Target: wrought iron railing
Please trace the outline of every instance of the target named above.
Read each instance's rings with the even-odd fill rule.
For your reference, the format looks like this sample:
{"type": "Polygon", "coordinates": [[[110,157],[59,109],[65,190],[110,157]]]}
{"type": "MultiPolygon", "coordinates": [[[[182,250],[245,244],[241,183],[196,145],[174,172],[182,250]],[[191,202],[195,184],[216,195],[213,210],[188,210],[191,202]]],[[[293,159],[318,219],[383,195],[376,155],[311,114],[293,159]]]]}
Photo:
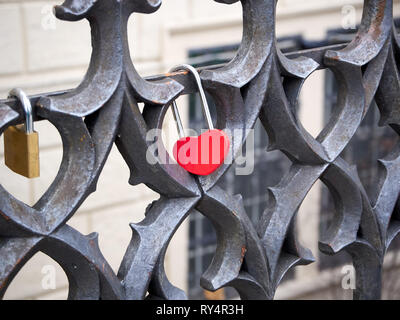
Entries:
{"type": "MultiPolygon", "coordinates": [[[[400,79],[397,66],[400,43],[393,26],[392,0],[365,0],[362,22],[357,35],[351,43],[313,49],[283,55],[275,46],[275,0],[243,0],[243,40],[236,56],[228,65],[201,70],[203,84],[216,103],[219,129],[251,129],[259,117],[270,138],[270,149],[279,149],[291,159],[292,167],[280,183],[269,190],[269,202],[255,229],[245,212],[240,195],[232,197],[215,184],[230,166],[224,163],[212,176],[194,177],[175,164],[150,164],[146,159],[146,152],[151,142],[146,140],[147,130],[161,127],[164,116],[172,100],[181,95],[195,92],[195,83],[189,74],[180,72],[143,79],[137,73],[131,60],[127,39],[127,22],[131,12],[152,13],[158,9],[162,0],[69,0],[56,8],[56,17],[66,20],[88,19],[91,25],[93,53],[88,71],[81,85],[76,90],[32,96],[30,100],[36,107],[35,121],[47,120],[57,128],[63,140],[63,160],[57,176],[42,198],[32,207],[16,199],[0,185],[0,295],[4,294],[11,281],[26,262],[38,251],[42,251],[60,264],[69,278],[69,299],[133,299],[154,298],[174,299],[185,298],[185,293],[168,282],[163,266],[166,249],[170,240],[183,221],[195,208],[212,222],[216,230],[218,243],[214,258],[201,280],[202,287],[211,291],[228,286],[234,287],[243,299],[271,299],[284,274],[296,265],[312,263],[311,252],[298,244],[294,231],[294,219],[300,205],[315,182],[320,179],[328,186],[336,205],[336,215],[330,229],[320,238],[320,250],[332,255],[344,250],[351,255],[356,271],[355,299],[380,298],[383,259],[387,248],[400,229],[398,198],[400,187],[400,151],[398,146],[379,163],[380,172],[374,196],[368,196],[357,175],[357,171],[339,156],[354,134],[374,99],[381,111],[381,125],[392,127],[399,134],[400,79]],[[95,192],[97,181],[114,141],[131,171],[131,185],[144,184],[161,195],[159,199],[150,205],[142,222],[132,225],[133,235],[117,275],[111,268],[99,250],[96,233],[86,237],[68,225],[68,221],[91,192],[95,192]],[[295,112],[298,96],[305,79],[317,69],[329,69],[335,73],[339,91],[338,102],[330,121],[315,140],[302,126],[295,112]],[[146,103],[142,113],[138,107],[138,102],[146,103]]],[[[0,101],[0,127],[2,132],[11,125],[23,122],[23,115],[14,98],[0,101]]],[[[232,142],[233,154],[239,152],[246,136],[232,142]]],[[[231,5],[239,0],[216,0],[231,5]]]]}

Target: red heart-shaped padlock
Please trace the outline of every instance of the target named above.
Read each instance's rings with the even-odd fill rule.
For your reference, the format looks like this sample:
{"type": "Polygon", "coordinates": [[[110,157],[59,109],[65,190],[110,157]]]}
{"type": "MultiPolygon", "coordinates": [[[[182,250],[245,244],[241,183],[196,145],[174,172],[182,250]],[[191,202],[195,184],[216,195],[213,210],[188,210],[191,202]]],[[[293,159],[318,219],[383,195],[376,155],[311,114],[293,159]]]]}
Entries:
{"type": "Polygon", "coordinates": [[[180,166],[189,172],[198,175],[208,175],[218,169],[225,159],[227,154],[228,154],[230,143],[228,136],[221,130],[213,129],[214,130],[209,130],[197,137],[185,137],[178,140],[175,144],[173,150],[174,157],[180,166]]]}

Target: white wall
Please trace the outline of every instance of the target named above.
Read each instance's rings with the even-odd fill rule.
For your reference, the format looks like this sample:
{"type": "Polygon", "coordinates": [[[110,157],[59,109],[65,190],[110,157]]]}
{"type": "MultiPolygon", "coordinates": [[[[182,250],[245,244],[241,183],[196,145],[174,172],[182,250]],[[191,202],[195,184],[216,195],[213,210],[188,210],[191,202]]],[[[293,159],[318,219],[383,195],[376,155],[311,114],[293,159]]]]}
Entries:
{"type": "MultiPolygon", "coordinates": [[[[62,1],[10,0],[0,0],[0,97],[5,97],[12,87],[21,87],[29,93],[45,92],[74,87],[80,82],[87,68],[91,51],[89,26],[86,21],[70,23],[53,19],[50,12],[51,6],[62,1]]],[[[134,15],[129,22],[129,35],[132,57],[137,68],[142,75],[165,72],[175,64],[185,62],[188,49],[209,47],[240,42],[241,36],[241,8],[239,3],[232,5],[223,5],[210,0],[165,0],[159,11],[150,15],[134,15]]],[[[95,231],[100,233],[100,248],[116,271],[130,239],[131,232],[128,223],[142,220],[146,206],[158,196],[145,186],[132,187],[127,184],[129,172],[115,146],[100,178],[97,192],[89,198],[71,220],[70,224],[85,234],[95,231]]],[[[356,4],[359,20],[362,1],[342,0],[280,0],[278,8],[278,36],[302,33],[309,38],[322,39],[327,29],[341,26],[342,17],[341,9],[344,4],[356,4]]],[[[56,174],[62,157],[61,143],[56,130],[46,123],[42,122],[35,125],[40,134],[41,178],[30,180],[17,176],[4,166],[2,156],[3,148],[0,144],[0,172],[1,182],[13,195],[29,204],[33,204],[47,188],[56,174]]],[[[66,298],[67,278],[54,261],[38,253],[22,270],[7,292],[6,298],[29,299],[66,298]],[[46,263],[57,267],[57,290],[44,290],[41,285],[43,275],[40,271],[46,263]]],[[[303,104],[308,106],[301,111],[301,118],[306,128],[317,134],[322,127],[323,79],[321,75],[316,75],[308,80],[302,94],[303,104]]],[[[170,247],[165,263],[167,272],[172,282],[185,289],[187,269],[187,224],[183,224],[170,247]]],[[[299,229],[301,240],[317,254],[319,187],[310,192],[299,214],[300,225],[299,229]]],[[[316,277],[316,265],[299,269],[297,273],[299,278],[316,277]]],[[[185,110],[185,101],[181,99],[180,108],[185,110]]]]}

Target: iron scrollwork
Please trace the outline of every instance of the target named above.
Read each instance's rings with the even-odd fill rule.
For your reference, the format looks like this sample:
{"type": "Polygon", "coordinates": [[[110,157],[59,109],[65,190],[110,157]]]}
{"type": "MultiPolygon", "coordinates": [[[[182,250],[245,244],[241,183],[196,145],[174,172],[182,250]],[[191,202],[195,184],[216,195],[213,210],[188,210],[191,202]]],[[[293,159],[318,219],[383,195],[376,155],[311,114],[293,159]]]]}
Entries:
{"type": "MultiPolygon", "coordinates": [[[[400,231],[398,198],[400,189],[400,150],[398,145],[386,158],[379,160],[380,173],[375,196],[368,196],[357,174],[357,170],[339,156],[353,136],[374,99],[381,111],[381,125],[388,125],[400,134],[400,113],[398,109],[400,82],[398,67],[399,39],[393,26],[393,0],[365,0],[362,22],[355,39],[350,44],[326,47],[284,55],[277,47],[275,34],[276,0],[241,0],[243,11],[243,36],[241,45],[234,59],[218,69],[203,69],[200,74],[205,88],[215,101],[217,113],[217,128],[243,131],[243,136],[231,142],[231,152],[236,157],[246,139],[246,130],[252,129],[259,117],[270,139],[269,150],[281,150],[292,162],[292,167],[279,184],[269,190],[269,203],[255,228],[248,218],[240,195],[231,196],[215,184],[231,166],[225,163],[212,176],[194,177],[172,162],[150,164],[146,159],[146,151],[150,144],[145,137],[149,129],[160,128],[171,102],[180,96],[194,91],[193,81],[186,73],[178,72],[150,79],[141,79],[131,60],[127,38],[127,22],[132,12],[150,14],[161,6],[161,0],[67,0],[54,11],[59,19],[71,21],[87,19],[91,25],[93,53],[87,73],[81,84],[73,91],[29,97],[37,109],[36,120],[48,120],[58,129],[63,143],[63,160],[57,176],[41,199],[32,207],[18,200],[0,186],[0,297],[4,294],[11,281],[26,262],[39,250],[56,260],[64,270],[69,280],[69,299],[187,299],[186,294],[168,281],[163,265],[166,250],[170,240],[183,221],[196,210],[213,222],[217,235],[217,247],[213,260],[201,279],[202,288],[213,291],[228,286],[234,287],[242,299],[273,299],[276,290],[285,273],[296,265],[312,263],[314,259],[311,252],[298,243],[295,232],[295,218],[299,207],[318,178],[328,187],[337,205],[335,220],[320,242],[320,250],[332,255],[344,250],[351,254],[357,274],[356,300],[380,298],[383,257],[391,242],[400,231]],[[144,184],[159,194],[161,198],[147,207],[145,220],[132,225],[132,239],[116,275],[99,250],[96,234],[84,235],[68,225],[68,221],[91,193],[95,192],[98,179],[114,142],[132,172],[129,181],[131,185],[144,184]],[[338,104],[328,124],[317,138],[313,138],[303,127],[297,115],[298,97],[305,80],[318,69],[330,69],[335,75],[339,88],[338,104]],[[143,111],[139,111],[138,102],[146,103],[143,111]]],[[[0,101],[0,132],[24,120],[13,99],[0,101]]],[[[215,0],[230,5],[240,0],[215,0]]]]}

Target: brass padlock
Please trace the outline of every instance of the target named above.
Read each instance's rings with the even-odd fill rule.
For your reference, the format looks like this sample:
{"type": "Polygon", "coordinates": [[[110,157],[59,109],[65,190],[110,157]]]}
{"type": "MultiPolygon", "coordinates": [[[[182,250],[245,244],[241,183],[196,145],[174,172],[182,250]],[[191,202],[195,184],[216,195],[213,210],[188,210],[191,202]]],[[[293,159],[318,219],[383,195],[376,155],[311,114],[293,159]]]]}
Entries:
{"type": "Polygon", "coordinates": [[[23,125],[11,126],[4,131],[4,150],[5,164],[13,171],[28,178],[32,178],[39,177],[40,173],[39,154],[39,142],[38,133],[34,131],[33,122],[32,107],[29,99],[23,91],[17,88],[10,91],[9,97],[16,97],[22,105],[25,116],[25,124],[23,125]]]}

